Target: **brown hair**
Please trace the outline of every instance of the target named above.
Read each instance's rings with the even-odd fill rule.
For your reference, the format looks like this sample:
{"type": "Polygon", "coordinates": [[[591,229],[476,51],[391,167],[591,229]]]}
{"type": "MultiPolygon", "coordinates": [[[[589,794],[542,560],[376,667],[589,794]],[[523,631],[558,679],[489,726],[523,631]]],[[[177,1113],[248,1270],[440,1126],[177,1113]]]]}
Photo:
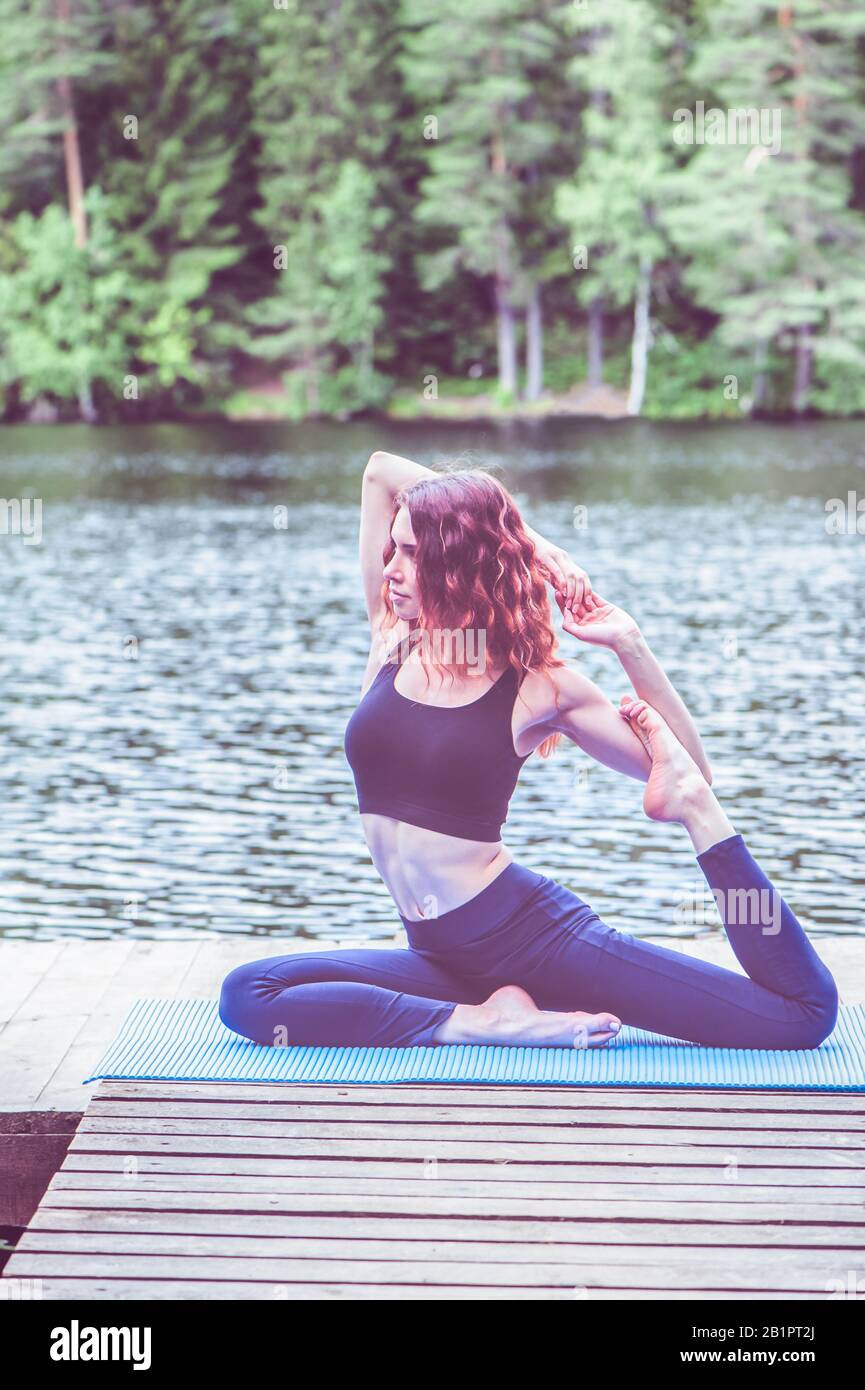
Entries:
{"type": "MultiPolygon", "coordinates": [[[[480,468],[457,468],[411,483],[394,496],[391,525],[402,505],[408,509],[417,545],[415,556],[420,610],[412,625],[411,641],[415,632],[478,630],[485,633],[486,649],[495,667],[503,661],[516,669],[519,686],[528,671],[548,671],[566,665],[556,654],[558,647],[546,585],[535,551],[510,492],[494,477],[480,468]]],[[[382,626],[390,629],[398,621],[385,580],[381,593],[388,615],[382,626]]],[[[564,737],[557,732],[545,738],[536,751],[547,758],[564,737]]],[[[383,554],[384,565],[389,563],[397,547],[389,535],[383,554]]]]}

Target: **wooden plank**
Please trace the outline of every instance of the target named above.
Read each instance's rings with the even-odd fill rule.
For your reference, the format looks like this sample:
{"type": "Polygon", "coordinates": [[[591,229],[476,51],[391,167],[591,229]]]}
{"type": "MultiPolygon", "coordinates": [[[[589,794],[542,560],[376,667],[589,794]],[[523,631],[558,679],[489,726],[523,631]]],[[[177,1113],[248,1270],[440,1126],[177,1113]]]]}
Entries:
{"type": "MultiPolygon", "coordinates": [[[[278,1120],[331,1121],[337,1117],[347,1122],[390,1122],[410,1119],[425,1122],[450,1122],[480,1125],[490,1120],[492,1106],[435,1104],[412,1106],[384,1103],[373,1108],[344,1101],[337,1107],[299,1099],[270,1102],[267,1106],[226,1101],[110,1100],[95,1096],[88,1107],[87,1120],[129,1118],[201,1119],[274,1121],[278,1120]]],[[[655,1106],[641,1112],[624,1107],[620,1114],[602,1107],[549,1107],[542,1110],[517,1104],[500,1108],[496,1118],[509,1124],[601,1126],[615,1132],[622,1126],[662,1125],[669,1129],[691,1126],[726,1133],[731,1125],[737,1130],[766,1130],[766,1115],[741,1109],[725,1114],[713,1108],[694,1111],[660,1112],[655,1106]]],[[[812,1111],[772,1114],[771,1134],[811,1134],[823,1130],[855,1132],[865,1141],[865,1113],[849,1115],[837,1112],[826,1114],[812,1111]]]]}
{"type": "MultiPolygon", "coordinates": [[[[263,1140],[292,1140],[297,1139],[393,1141],[417,1138],[434,1143],[453,1140],[489,1144],[504,1141],[529,1144],[568,1143],[578,1139],[582,1145],[601,1144],[637,1146],[672,1143],[713,1150],[753,1145],[755,1133],[736,1125],[693,1128],[662,1126],[629,1127],[592,1124],[575,1119],[564,1125],[549,1124],[489,1123],[483,1125],[460,1123],[449,1124],[423,1118],[415,1121],[369,1119],[364,1123],[353,1122],[347,1115],[343,1123],[335,1115],[324,1121],[299,1117],[290,1121],[273,1118],[230,1118],[106,1116],[86,1114],[78,1128],[78,1135],[128,1135],[131,1145],[147,1147],[149,1137],[164,1135],[263,1140]]],[[[856,1161],[856,1166],[865,1166],[865,1133],[835,1129],[816,1132],[783,1130],[779,1133],[758,1130],[761,1149],[806,1150],[818,1153],[841,1150],[856,1161]]]]}
{"type": "Polygon", "coordinates": [[[452,1160],[432,1166],[426,1159],[412,1161],[368,1158],[360,1165],[349,1157],[266,1158],[241,1156],[129,1153],[122,1150],[114,1153],[88,1152],[67,1152],[61,1171],[128,1171],[133,1161],[135,1173],[186,1173],[289,1177],[305,1174],[322,1177],[362,1172],[365,1179],[381,1176],[390,1183],[418,1178],[442,1180],[447,1175],[471,1180],[520,1178],[537,1183],[554,1179],[585,1192],[589,1183],[675,1183],[678,1192],[686,1184],[740,1188],[745,1184],[769,1184],[784,1190],[805,1185],[809,1192],[819,1193],[822,1189],[861,1190],[862,1171],[845,1166],[836,1170],[781,1168],[776,1166],[708,1165],[616,1164],[614,1174],[606,1163],[577,1163],[554,1165],[529,1161],[519,1162],[479,1155],[473,1162],[452,1160]]]}
{"type": "MultiPolygon", "coordinates": [[[[556,1241],[484,1240],[478,1235],[453,1239],[415,1238],[403,1239],[380,1232],[369,1238],[317,1237],[312,1221],[306,1234],[291,1237],[188,1233],[88,1232],[26,1232],[15,1249],[20,1258],[56,1256],[59,1271],[68,1257],[95,1255],[108,1258],[134,1256],[161,1269],[164,1259],[195,1257],[210,1260],[312,1260],[357,1263],[368,1259],[424,1266],[450,1262],[491,1263],[503,1268],[514,1264],[589,1268],[588,1259],[602,1260],[608,1269],[623,1253],[596,1230],[593,1241],[556,1241]]],[[[630,1242],[625,1258],[632,1264],[661,1263],[666,1271],[679,1269],[704,1273],[727,1269],[733,1261],[744,1271],[782,1267],[787,1275],[793,1270],[834,1277],[846,1260],[845,1273],[852,1263],[861,1263],[862,1246],[834,1250],[816,1246],[775,1245],[758,1240],[754,1245],[677,1244],[669,1231],[666,1242],[630,1242]]]]}
{"type": "Polygon", "coordinates": [[[865,1114],[865,1081],[862,1092],[815,1092],[673,1088],[611,1088],[599,1087],[460,1084],[352,1085],[332,1083],[326,1085],[258,1082],[189,1082],[129,1081],[106,1079],[99,1082],[92,1100],[192,1100],[244,1102],[266,1105],[273,1103],[330,1103],[339,1106],[348,1098],[353,1106],[397,1105],[412,1108],[429,1104],[493,1108],[498,1111],[504,1107],[578,1109],[586,1106],[630,1113],[649,1108],[666,1112],[707,1110],[715,1114],[741,1110],[755,1114],[865,1114]]]}
{"type": "Polygon", "coordinates": [[[841,1167],[863,1173],[861,1155],[830,1148],[801,1149],[750,1147],[722,1160],[717,1157],[717,1146],[668,1143],[625,1144],[611,1143],[548,1143],[541,1140],[511,1142],[505,1139],[447,1140],[432,1135],[424,1140],[365,1136],[321,1139],[298,1137],[285,1140],[224,1135],[207,1136],[163,1134],[98,1134],[76,1132],[69,1147],[71,1151],[163,1153],[280,1156],[288,1147],[293,1155],[350,1156],[357,1158],[377,1157],[383,1145],[392,1158],[443,1161],[458,1158],[492,1157],[491,1152],[483,1153],[484,1144],[500,1160],[556,1163],[657,1164],[717,1165],[735,1160],[740,1168],[756,1164],[781,1168],[833,1172],[841,1167]]]}
{"type": "MultiPolygon", "coordinates": [[[[479,1301],[572,1301],[576,1298],[594,1301],[658,1301],[657,1289],[615,1289],[527,1288],[514,1285],[500,1288],[401,1284],[396,1290],[391,1284],[292,1283],[158,1279],[59,1278],[49,1277],[40,1279],[39,1295],[43,1300],[172,1301],[250,1300],[299,1301],[479,1301]]],[[[756,1296],[767,1301],[811,1300],[809,1291],[769,1290],[750,1291],[722,1290],[724,1301],[752,1301],[756,1296]]],[[[664,1290],[663,1301],[717,1301],[718,1290],[664,1290]]]]}
{"type": "MultiPolygon", "coordinates": [[[[447,1201],[453,1214],[499,1214],[498,1209],[540,1217],[663,1219],[678,1221],[791,1221],[846,1222],[851,1226],[865,1224],[865,1205],[856,1191],[849,1197],[835,1189],[778,1188],[741,1185],[690,1187],[676,1186],[674,1201],[667,1184],[558,1185],[545,1182],[457,1182],[438,1177],[433,1192],[423,1178],[382,1181],[361,1178],[329,1179],[290,1179],[192,1176],[135,1175],[134,1182],[120,1176],[56,1174],[42,1207],[58,1209],[65,1203],[56,1193],[112,1193],[108,1206],[123,1207],[127,1192],[154,1194],[153,1209],[159,1209],[159,1195],[183,1194],[190,1210],[203,1204],[205,1209],[234,1210],[239,1197],[258,1198],[258,1209],[271,1210],[268,1198],[292,1196],[295,1209],[423,1213],[435,1210],[437,1203],[447,1201]]],[[[76,1204],[82,1208],[96,1204],[83,1201],[76,1204]]]]}
{"type": "MultiPolygon", "coordinates": [[[[432,1190],[414,1194],[387,1195],[298,1193],[259,1194],[140,1190],[131,1184],[128,1191],[54,1191],[46,1194],[39,1209],[122,1210],[130,1212],[153,1211],[219,1211],[276,1213],[302,1213],[435,1214],[438,1204],[444,1206],[444,1214],[480,1215],[486,1217],[519,1217],[589,1219],[603,1210],[634,1220],[655,1219],[675,1206],[666,1187],[656,1196],[640,1188],[630,1200],[607,1197],[611,1207],[602,1209],[599,1198],[534,1199],[526,1192],[513,1196],[496,1193],[487,1197],[459,1198],[439,1190],[438,1182],[432,1190]]],[[[729,1196],[730,1209],[745,1221],[771,1215],[780,1220],[795,1216],[824,1224],[833,1220],[836,1206],[813,1207],[776,1194],[774,1207],[762,1202],[739,1203],[737,1194],[729,1196]]],[[[673,1221],[717,1220],[728,1208],[721,1193],[710,1188],[704,1201],[680,1205],[673,1221]]],[[[847,1225],[862,1225],[862,1203],[850,1211],[850,1205],[839,1202],[836,1208],[848,1212],[847,1225]]]]}
{"type": "Polygon", "coordinates": [[[147,1266],[156,1278],[220,1278],[286,1281],[377,1282],[397,1286],[403,1283],[502,1286],[512,1285],[560,1287],[687,1289],[734,1289],[755,1291],[766,1288],[807,1291],[824,1297],[836,1281],[846,1288],[850,1259],[849,1253],[817,1250],[768,1252],[735,1249],[728,1251],[665,1250],[661,1261],[657,1250],[647,1250],[641,1260],[639,1251],[628,1250],[628,1261],[609,1267],[610,1247],[599,1245],[569,1248],[566,1261],[532,1255],[513,1264],[495,1251],[496,1259],[433,1258],[428,1250],[422,1258],[393,1259],[367,1258],[218,1257],[206,1255],[75,1254],[16,1251],[10,1256],[4,1276],[17,1278],[91,1276],[95,1257],[103,1277],[137,1278],[147,1266]]]}
{"type": "MultiPolygon", "coordinates": [[[[827,1246],[826,1227],[756,1219],[733,1225],[708,1221],[695,1224],[690,1218],[681,1222],[605,1220],[595,1215],[584,1220],[537,1220],[446,1216],[434,1218],[421,1214],[411,1217],[387,1215],[363,1216],[314,1212],[307,1215],[256,1215],[229,1211],[204,1213],[151,1211],[141,1212],[46,1209],[36,1212],[18,1248],[49,1250],[75,1250],[75,1235],[86,1235],[96,1250],[101,1236],[131,1236],[140,1241],[156,1236],[170,1243],[175,1236],[193,1236],[217,1243],[224,1237],[259,1238],[268,1241],[301,1237],[327,1241],[374,1239],[392,1241],[475,1240],[565,1245],[602,1242],[609,1245],[666,1246],[672,1243],[705,1247],[744,1245],[778,1248],[827,1246]]],[[[865,1225],[832,1233],[831,1247],[865,1253],[865,1225]]],[[[138,1248],[114,1245],[112,1238],[111,1250],[138,1248]]]]}

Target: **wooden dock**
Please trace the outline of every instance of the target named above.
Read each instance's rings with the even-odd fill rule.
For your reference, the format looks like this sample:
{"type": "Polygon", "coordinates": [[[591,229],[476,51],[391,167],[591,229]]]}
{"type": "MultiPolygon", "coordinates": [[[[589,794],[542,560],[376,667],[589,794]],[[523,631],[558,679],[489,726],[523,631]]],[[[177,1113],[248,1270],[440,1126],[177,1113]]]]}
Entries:
{"type": "MultiPolygon", "coordinates": [[[[107,1081],[81,1086],[138,996],[216,996],[223,976],[240,961],[313,946],[309,943],[205,938],[188,942],[0,942],[0,1110],[69,1112],[77,1130],[0,1278],[0,1296],[113,1300],[744,1299],[799,1300],[862,1296],[865,1286],[865,1094],[416,1084],[391,1086],[107,1081]]],[[[828,938],[817,945],[847,1004],[865,1000],[865,948],[859,939],[828,938]]],[[[659,942],[740,970],[725,940],[659,942]]]]}
{"type": "Polygon", "coordinates": [[[559,1087],[399,1086],[103,1082],[96,1089],[67,1154],[5,1270],[2,1280],[26,1281],[32,1295],[48,1299],[160,1300],[647,1299],[828,1299],[865,1280],[865,1094],[627,1090],[559,1087]]]}

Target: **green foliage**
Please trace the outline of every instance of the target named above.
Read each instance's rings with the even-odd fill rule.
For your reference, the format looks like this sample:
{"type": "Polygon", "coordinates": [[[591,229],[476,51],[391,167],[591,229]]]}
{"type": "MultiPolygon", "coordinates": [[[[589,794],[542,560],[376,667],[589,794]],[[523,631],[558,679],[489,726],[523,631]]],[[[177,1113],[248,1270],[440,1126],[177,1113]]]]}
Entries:
{"type": "Polygon", "coordinates": [[[293,362],[286,380],[292,411],[334,413],[382,404],[386,397],[389,380],[375,368],[376,336],[385,319],[386,277],[393,266],[394,176],[386,159],[399,100],[399,80],[391,59],[394,42],[391,6],[382,0],[347,0],[337,7],[325,0],[285,0],[281,8],[261,15],[253,126],[260,142],[259,175],[260,208],[255,213],[275,269],[265,294],[247,310],[247,350],[254,356],[273,363],[293,362]]]}
{"type": "Polygon", "coordinates": [[[130,307],[130,284],[117,265],[118,237],[106,218],[101,190],[91,189],[87,201],[92,220],[92,235],[86,250],[74,247],[71,223],[64,210],[52,204],[38,217],[23,211],[5,232],[3,247],[3,268],[0,272],[0,321],[3,325],[3,349],[0,355],[0,383],[7,391],[14,385],[25,403],[43,394],[63,399],[79,399],[96,381],[119,393],[128,364],[122,322],[130,307]]]}
{"type": "Polygon", "coordinates": [[[651,356],[644,413],[651,419],[684,419],[698,417],[741,419],[748,416],[753,386],[753,372],[742,378],[733,370],[718,343],[711,338],[700,342],[670,339],[654,348],[651,356]]]}
{"type": "Polygon", "coordinates": [[[57,0],[0,0],[0,30],[3,36],[0,59],[0,213],[36,207],[52,200],[61,186],[63,175],[62,135],[66,122],[60,79],[68,77],[78,99],[108,81],[116,63],[110,37],[111,23],[100,0],[74,0],[68,24],[59,20],[57,0]]]}
{"type": "MultiPolygon", "coordinates": [[[[813,365],[865,367],[865,297],[860,268],[865,256],[865,218],[851,207],[850,151],[864,142],[863,65],[855,43],[865,35],[865,15],[853,0],[839,0],[829,17],[823,4],[802,0],[780,13],[776,5],[743,0],[727,0],[705,10],[706,31],[690,68],[694,89],[720,110],[762,112],[761,140],[747,147],[729,142],[692,146],[688,159],[664,182],[665,225],[683,261],[682,283],[695,302],[718,315],[717,342],[727,355],[747,359],[774,354],[773,385],[778,386],[779,374],[793,377],[793,356],[806,352],[813,365]]],[[[821,393],[810,361],[804,363],[810,391],[799,404],[803,408],[821,393]]]]}
{"type": "MultiPolygon", "coordinates": [[[[466,6],[461,0],[406,0],[405,11],[409,25],[400,62],[418,113],[409,137],[424,147],[424,166],[413,217],[428,234],[416,262],[419,285],[429,293],[456,287],[460,275],[469,274],[488,285],[488,298],[502,316],[523,313],[536,288],[569,272],[565,234],[552,215],[556,184],[580,148],[573,131],[578,126],[579,94],[567,80],[567,11],[550,0],[489,0],[483,5],[466,6]]],[[[510,401],[518,367],[510,354],[501,353],[497,400],[510,401]]]]}
{"type": "Polygon", "coordinates": [[[855,0],[675,0],[591,0],[587,5],[545,0],[224,0],[69,0],[69,21],[60,22],[57,0],[0,0],[0,406],[9,419],[44,397],[67,415],[131,420],[179,410],[227,410],[295,419],[376,409],[424,410],[424,377],[436,376],[441,399],[481,396],[496,409],[517,407],[528,390],[529,306],[540,305],[546,391],[565,395],[587,378],[589,308],[603,328],[603,384],[627,390],[637,360],[647,364],[642,410],[647,416],[745,418],[750,412],[865,411],[865,13],[855,0]],[[681,142],[681,116],[699,103],[722,112],[764,112],[777,121],[778,145],[681,142]],[[86,244],[76,246],[72,231],[75,147],[85,188],[86,244]],[[640,290],[648,294],[648,321],[634,310],[640,290]],[[579,246],[588,249],[585,268],[573,264],[579,246]]]}
{"type": "Polygon", "coordinates": [[[556,200],[556,214],[568,225],[573,245],[588,247],[588,273],[575,272],[577,292],[584,304],[597,296],[620,308],[633,302],[642,255],[655,265],[668,248],[659,224],[659,194],[672,163],[673,149],[664,115],[668,55],[674,37],[672,32],[650,0],[629,0],[627,5],[603,7],[600,22],[593,5],[577,11],[586,40],[570,66],[570,76],[588,95],[583,121],[587,147],[574,182],[559,184],[556,200]]]}

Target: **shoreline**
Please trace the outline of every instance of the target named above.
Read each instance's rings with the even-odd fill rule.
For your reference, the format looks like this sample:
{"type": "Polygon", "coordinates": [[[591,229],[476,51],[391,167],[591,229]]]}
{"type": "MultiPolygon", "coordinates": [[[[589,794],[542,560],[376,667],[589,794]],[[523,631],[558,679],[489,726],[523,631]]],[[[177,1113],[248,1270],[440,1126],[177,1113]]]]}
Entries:
{"type": "Polygon", "coordinates": [[[802,412],[747,412],[740,409],[680,414],[628,414],[625,393],[609,386],[593,392],[584,387],[564,393],[547,393],[537,402],[516,401],[500,405],[488,394],[442,396],[433,402],[398,396],[386,407],[296,415],[284,408],[286,398],[265,392],[239,391],[222,406],[210,404],[191,409],[164,410],[151,415],[138,412],[131,418],[107,414],[89,422],[61,412],[33,410],[30,415],[0,421],[0,428],[84,425],[98,430],[102,428],[172,424],[195,425],[271,424],[297,426],[313,424],[354,424],[366,422],[380,425],[540,423],[571,420],[592,423],[702,426],[766,424],[776,426],[851,422],[865,418],[865,410],[832,415],[813,408],[802,412]]]}
{"type": "Polygon", "coordinates": [[[554,421],[582,421],[587,423],[636,424],[659,426],[699,426],[705,428],[723,425],[770,425],[774,427],[850,423],[865,419],[865,412],[829,415],[814,411],[798,415],[788,414],[654,416],[645,414],[638,416],[606,414],[560,408],[538,410],[511,409],[456,411],[426,411],[410,414],[368,410],[333,414],[313,414],[297,417],[264,412],[207,410],[163,413],[132,418],[106,417],[89,422],[78,418],[0,420],[0,429],[84,427],[94,429],[150,427],[164,425],[232,425],[263,424],[293,426],[347,424],[415,425],[532,424],[554,421]]]}

